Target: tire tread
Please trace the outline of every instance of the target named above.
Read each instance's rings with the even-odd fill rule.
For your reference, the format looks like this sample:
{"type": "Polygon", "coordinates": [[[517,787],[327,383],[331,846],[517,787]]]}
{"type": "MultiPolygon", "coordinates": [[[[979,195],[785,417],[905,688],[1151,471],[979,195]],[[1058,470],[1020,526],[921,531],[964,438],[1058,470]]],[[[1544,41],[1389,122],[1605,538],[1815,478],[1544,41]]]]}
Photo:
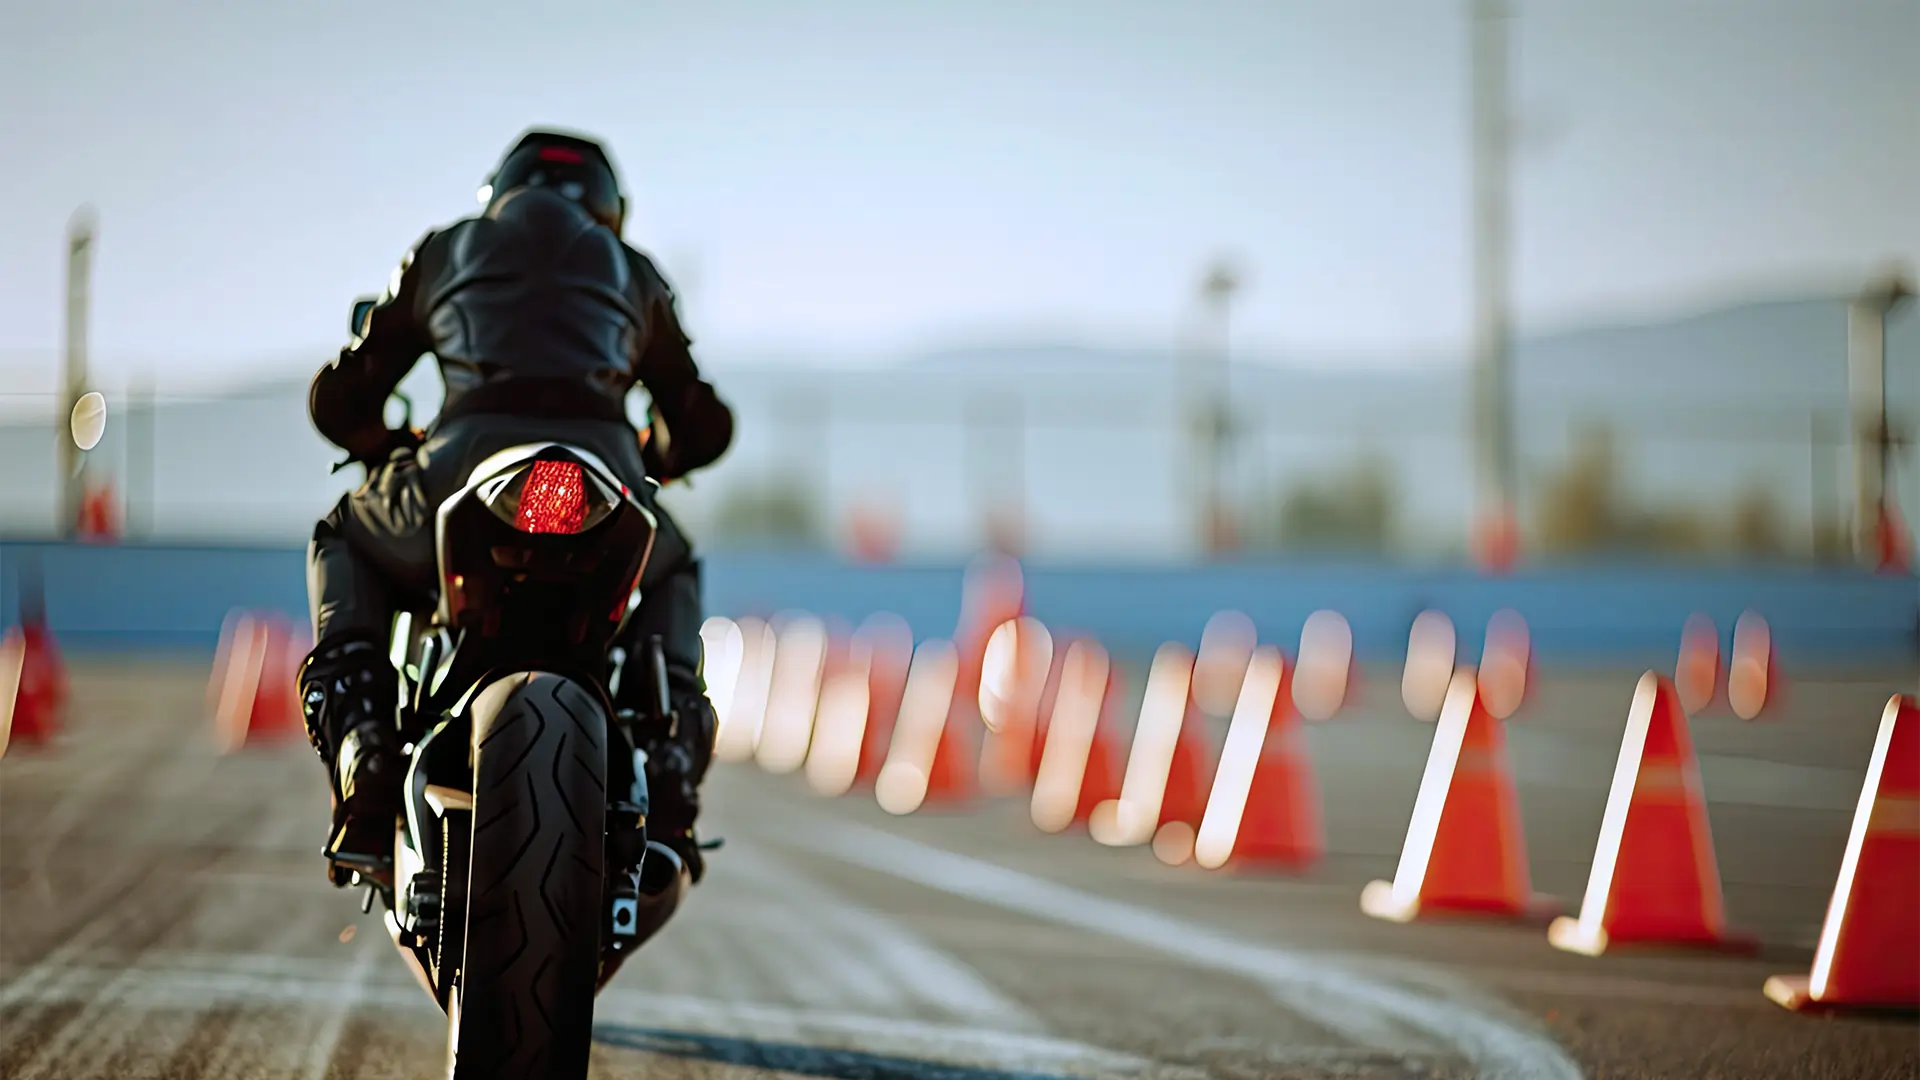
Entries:
{"type": "Polygon", "coordinates": [[[586,1077],[597,972],[604,865],[605,732],[599,702],[589,689],[554,674],[523,672],[485,688],[474,702],[474,821],[459,1022],[451,1037],[452,1076],[459,1078],[586,1077]]]}

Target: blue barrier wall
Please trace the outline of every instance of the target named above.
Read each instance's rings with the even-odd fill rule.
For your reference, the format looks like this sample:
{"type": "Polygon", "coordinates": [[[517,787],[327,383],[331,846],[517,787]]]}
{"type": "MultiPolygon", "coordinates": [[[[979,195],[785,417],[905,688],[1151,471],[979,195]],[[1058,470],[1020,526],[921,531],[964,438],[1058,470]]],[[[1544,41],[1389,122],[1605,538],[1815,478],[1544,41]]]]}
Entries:
{"type": "MultiPolygon", "coordinates": [[[[1700,611],[1716,620],[1727,648],[1735,619],[1749,608],[1768,618],[1784,664],[1828,666],[1910,664],[1920,657],[1920,592],[1913,578],[1801,567],[1758,569],[1608,566],[1534,571],[1491,579],[1463,570],[1425,570],[1392,566],[1270,563],[1157,568],[1027,567],[1029,610],[1056,630],[1091,632],[1118,651],[1146,651],[1169,639],[1195,643],[1208,616],[1228,607],[1251,615],[1265,639],[1291,646],[1308,614],[1327,607],[1347,617],[1362,661],[1401,657],[1413,618],[1426,608],[1446,612],[1458,627],[1463,656],[1476,654],[1489,615],[1513,607],[1529,622],[1537,658],[1550,663],[1670,666],[1685,618],[1700,611]]],[[[287,548],[0,543],[0,623],[17,621],[24,582],[38,565],[50,624],[64,646],[78,650],[175,648],[211,652],[225,613],[236,607],[306,613],[303,552],[287,548]]],[[[853,623],[881,610],[904,616],[921,638],[950,633],[958,619],[962,566],[858,567],[827,557],[769,554],[711,554],[704,563],[709,611],[737,615],[800,609],[853,623]]]]}

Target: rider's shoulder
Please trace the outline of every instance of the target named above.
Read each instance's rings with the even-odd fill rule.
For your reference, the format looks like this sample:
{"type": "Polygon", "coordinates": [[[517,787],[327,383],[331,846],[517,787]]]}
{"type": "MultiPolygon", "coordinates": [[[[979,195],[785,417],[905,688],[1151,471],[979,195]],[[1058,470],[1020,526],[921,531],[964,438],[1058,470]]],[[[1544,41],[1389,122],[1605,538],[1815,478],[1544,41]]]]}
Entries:
{"type": "Polygon", "coordinates": [[[442,248],[454,239],[466,223],[464,220],[441,225],[432,226],[422,231],[417,238],[407,249],[402,258],[402,268],[408,268],[432,252],[442,248]]]}
{"type": "Polygon", "coordinates": [[[672,299],[674,292],[666,277],[648,253],[622,240],[622,246],[626,253],[633,277],[644,291],[672,299]]]}

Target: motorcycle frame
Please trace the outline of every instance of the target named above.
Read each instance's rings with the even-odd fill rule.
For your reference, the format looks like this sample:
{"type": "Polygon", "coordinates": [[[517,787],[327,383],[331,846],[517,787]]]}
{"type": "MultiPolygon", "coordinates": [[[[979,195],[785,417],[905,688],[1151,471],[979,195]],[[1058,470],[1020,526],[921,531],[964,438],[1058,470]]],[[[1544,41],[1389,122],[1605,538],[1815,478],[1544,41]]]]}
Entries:
{"type": "Polygon", "coordinates": [[[646,757],[612,707],[611,696],[630,657],[608,651],[640,603],[639,581],[650,556],[659,521],[597,456],[577,446],[552,440],[511,447],[480,462],[462,489],[441,503],[435,522],[440,587],[432,610],[404,610],[396,615],[389,656],[399,674],[398,722],[408,760],[391,876],[387,881],[369,880],[368,911],[377,896],[389,936],[422,986],[445,1011],[464,947],[467,857],[471,843],[472,779],[470,703],[485,686],[519,672],[545,671],[571,679],[596,694],[607,730],[608,894],[601,937],[601,987],[643,938],[613,933],[611,923],[625,890],[635,889],[646,850],[646,757]],[[512,478],[541,460],[573,462],[610,509],[576,534],[532,534],[518,531],[488,505],[512,478]]]}

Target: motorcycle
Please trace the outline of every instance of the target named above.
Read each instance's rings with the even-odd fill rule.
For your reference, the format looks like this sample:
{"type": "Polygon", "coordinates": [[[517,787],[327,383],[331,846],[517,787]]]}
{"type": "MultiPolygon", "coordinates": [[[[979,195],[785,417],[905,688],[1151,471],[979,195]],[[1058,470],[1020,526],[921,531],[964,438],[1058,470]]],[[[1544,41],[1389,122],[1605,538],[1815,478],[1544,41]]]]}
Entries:
{"type": "MultiPolygon", "coordinates": [[[[662,642],[653,637],[636,658],[609,647],[639,603],[638,587],[658,521],[602,460],[580,447],[552,441],[508,448],[477,465],[465,486],[438,507],[436,531],[440,586],[435,607],[398,613],[389,645],[402,687],[396,713],[407,765],[393,859],[358,859],[328,846],[335,883],[366,888],[363,912],[378,902],[391,940],[422,986],[448,1016],[448,1073],[452,1078],[586,1077],[595,999],[629,955],[669,921],[691,881],[678,853],[647,836],[648,761],[670,750],[677,718],[670,706],[662,642]],[[646,678],[648,710],[616,714],[611,703],[623,678],[646,678]]],[[[353,330],[360,332],[372,301],[355,304],[353,330]]]]}

